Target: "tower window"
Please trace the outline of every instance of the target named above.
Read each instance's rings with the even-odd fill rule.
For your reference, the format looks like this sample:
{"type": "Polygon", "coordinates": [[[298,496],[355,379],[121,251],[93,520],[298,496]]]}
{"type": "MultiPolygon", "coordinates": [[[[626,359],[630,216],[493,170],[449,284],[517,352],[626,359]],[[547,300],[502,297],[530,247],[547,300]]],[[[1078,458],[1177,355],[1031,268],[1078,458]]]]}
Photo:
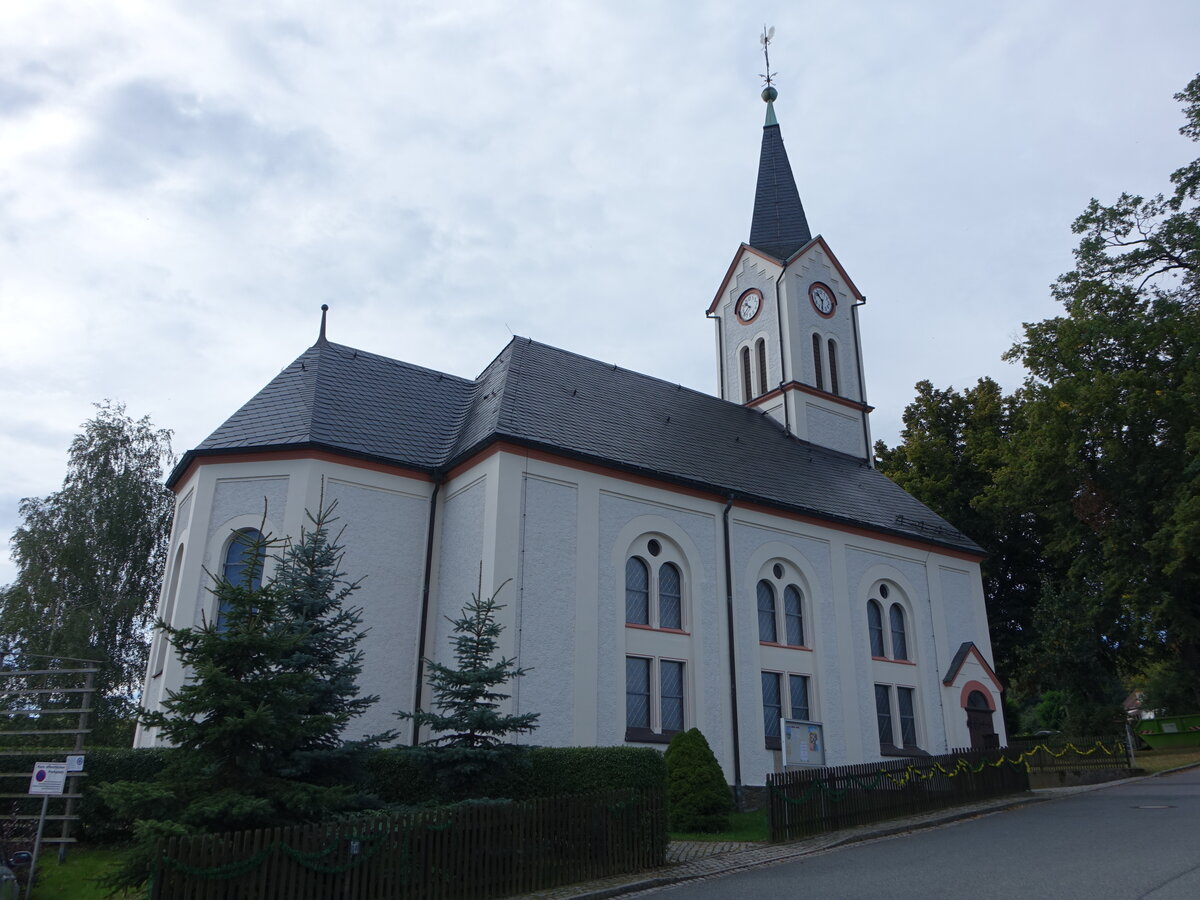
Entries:
{"type": "Polygon", "coordinates": [[[830,391],[835,394],[839,394],[838,356],[836,343],[833,339],[829,339],[827,343],[829,369],[830,391]]]}
{"type": "Polygon", "coordinates": [[[824,390],[824,383],[822,357],[822,343],[820,335],[815,332],[812,336],[812,341],[814,361],[814,382],[817,389],[824,390]]]}
{"type": "Polygon", "coordinates": [[[749,347],[743,347],[740,354],[741,358],[741,362],[744,402],[748,403],[754,398],[753,387],[751,380],[751,356],[749,347]]]}
{"type": "Polygon", "coordinates": [[[759,393],[764,394],[768,391],[767,372],[767,359],[764,339],[759,338],[756,343],[756,351],[758,368],[759,388],[759,393]]]}
{"type": "MultiPolygon", "coordinates": [[[[265,538],[259,530],[254,528],[244,528],[234,532],[225,552],[222,570],[223,580],[234,586],[253,592],[261,589],[266,550],[265,538]]],[[[227,604],[223,602],[217,611],[216,622],[218,631],[224,632],[226,628],[225,620],[229,614],[227,604]]]]}

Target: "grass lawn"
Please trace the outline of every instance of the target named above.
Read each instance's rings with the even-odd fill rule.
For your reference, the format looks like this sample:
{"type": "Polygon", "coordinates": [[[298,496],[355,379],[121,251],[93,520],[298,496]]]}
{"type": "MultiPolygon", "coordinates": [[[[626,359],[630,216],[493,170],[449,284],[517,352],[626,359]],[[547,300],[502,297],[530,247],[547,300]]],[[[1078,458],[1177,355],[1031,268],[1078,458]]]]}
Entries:
{"type": "Polygon", "coordinates": [[[670,832],[669,836],[671,840],[706,841],[755,841],[766,842],[769,838],[767,811],[764,809],[759,811],[731,814],[731,830],[713,834],[699,834],[670,832]]]}
{"type": "Polygon", "coordinates": [[[1200,763],[1200,747],[1177,748],[1139,751],[1135,754],[1135,766],[1144,770],[1148,773],[1154,773],[1181,766],[1200,763]]]}
{"type": "Polygon", "coordinates": [[[105,874],[117,861],[121,850],[113,848],[89,848],[76,846],[69,848],[66,862],[60,866],[57,859],[57,848],[48,847],[39,860],[38,867],[40,876],[33,893],[36,900],[102,900],[108,895],[95,884],[95,879],[105,874]]]}

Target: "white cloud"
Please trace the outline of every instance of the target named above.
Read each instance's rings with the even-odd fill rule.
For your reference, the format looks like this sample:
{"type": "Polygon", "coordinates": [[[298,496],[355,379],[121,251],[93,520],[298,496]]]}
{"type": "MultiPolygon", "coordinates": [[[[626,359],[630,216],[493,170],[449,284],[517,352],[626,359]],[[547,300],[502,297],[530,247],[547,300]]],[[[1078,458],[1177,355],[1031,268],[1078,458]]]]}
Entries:
{"type": "Polygon", "coordinates": [[[57,489],[71,434],[105,396],[176,431],[180,451],[197,443],[315,338],[321,303],[330,303],[332,339],[457,374],[476,375],[514,332],[709,391],[715,382],[711,327],[702,314],[737,244],[747,236],[763,107],[757,99],[758,27],[773,22],[783,132],[813,229],[825,235],[868,298],[862,332],[875,433],[892,442],[917,378],[962,386],[987,373],[1014,387],[1021,373],[998,360],[1025,322],[1055,313],[1046,286],[1071,264],[1069,223],[1090,197],[1155,191],[1196,149],[1175,133],[1180,117],[1172,96],[1195,72],[1200,10],[1191,0],[1164,0],[1134,8],[1111,0],[1085,2],[786,4],[587,2],[172,3],[0,4],[0,402],[6,414],[0,447],[9,477],[0,493],[0,532],[12,532],[18,497],[57,489]]]}

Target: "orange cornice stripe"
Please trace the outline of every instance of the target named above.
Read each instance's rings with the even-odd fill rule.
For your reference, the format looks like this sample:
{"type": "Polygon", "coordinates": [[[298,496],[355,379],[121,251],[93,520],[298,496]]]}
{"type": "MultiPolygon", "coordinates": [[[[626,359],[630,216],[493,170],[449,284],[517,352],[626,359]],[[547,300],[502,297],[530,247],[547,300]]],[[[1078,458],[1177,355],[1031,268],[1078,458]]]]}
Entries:
{"type": "Polygon", "coordinates": [[[710,305],[706,311],[706,315],[711,315],[719,304],[728,286],[730,280],[743,254],[748,252],[754,254],[778,267],[782,265],[787,266],[819,245],[828,256],[839,275],[857,302],[861,302],[865,299],[823,237],[819,234],[789,258],[785,263],[744,243],[738,249],[710,305]]]}
{"type": "Polygon", "coordinates": [[[710,316],[719,304],[737,265],[745,253],[753,254],[778,267],[782,264],[779,260],[754,248],[744,242],[735,253],[726,273],[721,282],[720,286],[705,314],[710,316]]]}
{"type": "Polygon", "coordinates": [[[796,391],[832,401],[860,412],[872,412],[874,407],[836,395],[796,381],[791,381],[750,401],[746,406],[753,408],[778,397],[787,391],[796,391]]]}
{"type": "Polygon", "coordinates": [[[1002,691],[1004,690],[1002,683],[999,679],[994,670],[982,655],[975,644],[971,641],[971,648],[949,680],[944,680],[943,683],[948,686],[951,685],[961,671],[967,657],[973,654],[983,668],[996,685],[997,690],[1002,691]]]}
{"type": "MultiPolygon", "coordinates": [[[[449,471],[447,481],[477,466],[493,456],[502,452],[523,458],[532,459],[659,489],[724,505],[727,496],[717,491],[700,489],[599,464],[498,439],[449,471]]],[[[974,562],[981,562],[987,555],[946,547],[887,532],[850,525],[751,501],[736,500],[736,508],[785,518],[853,535],[888,541],[912,548],[974,562]]]]}
{"type": "Polygon", "coordinates": [[[348,454],[342,454],[313,448],[308,449],[251,451],[232,453],[201,455],[194,457],[181,475],[173,482],[172,489],[177,495],[200,465],[295,460],[318,460],[427,481],[433,481],[432,476],[427,472],[398,464],[392,464],[359,458],[348,454]]]}
{"type": "MultiPolygon", "coordinates": [[[[674,483],[661,478],[628,472],[615,466],[599,464],[505,440],[496,440],[447,471],[445,480],[449,481],[500,453],[505,453],[617,479],[721,504],[728,498],[722,493],[674,483]]],[[[200,456],[194,458],[173,487],[177,494],[199,465],[296,460],[318,460],[427,481],[435,480],[430,473],[398,464],[388,464],[324,450],[299,448],[294,450],[270,450],[200,456]]],[[[882,531],[845,524],[756,502],[735,500],[737,508],[785,518],[848,534],[888,541],[908,547],[975,562],[982,561],[986,556],[882,531]]]]}

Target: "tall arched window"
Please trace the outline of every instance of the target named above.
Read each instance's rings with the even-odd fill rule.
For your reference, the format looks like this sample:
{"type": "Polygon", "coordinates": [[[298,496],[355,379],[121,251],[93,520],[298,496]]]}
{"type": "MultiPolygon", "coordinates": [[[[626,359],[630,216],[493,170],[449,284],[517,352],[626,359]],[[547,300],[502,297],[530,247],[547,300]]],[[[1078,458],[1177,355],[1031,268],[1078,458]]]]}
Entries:
{"type": "Polygon", "coordinates": [[[631,557],[626,561],[625,579],[626,623],[649,625],[649,569],[645,562],[637,557],[631,557]]]}
{"type": "Polygon", "coordinates": [[[758,373],[758,380],[759,394],[765,394],[768,390],[768,383],[767,379],[768,375],[765,342],[764,338],[759,338],[756,342],[756,350],[758,373]]]}
{"type": "Polygon", "coordinates": [[[819,390],[824,390],[824,383],[822,357],[822,342],[819,334],[813,332],[812,340],[814,363],[814,384],[819,390]]]}
{"type": "Polygon", "coordinates": [[[805,645],[803,619],[803,598],[798,588],[793,585],[789,585],[785,588],[784,596],[785,636],[787,645],[800,646],[805,645]]]}
{"type": "MultiPolygon", "coordinates": [[[[246,528],[235,531],[226,548],[222,570],[222,579],[232,585],[254,591],[261,587],[265,557],[265,543],[263,535],[258,529],[246,528]]],[[[217,627],[221,630],[228,611],[227,603],[223,601],[217,613],[217,627]]]]}
{"type": "Polygon", "coordinates": [[[867,609],[871,653],[872,657],[886,657],[882,621],[882,613],[879,604],[873,600],[868,600],[867,609]]]}
{"type": "Polygon", "coordinates": [[[684,629],[687,617],[685,596],[687,588],[684,559],[678,547],[659,537],[645,535],[633,544],[625,564],[626,625],[680,631],[684,629]]]}
{"type": "Polygon", "coordinates": [[[668,562],[663,564],[659,570],[659,628],[682,629],[682,581],[680,571],[673,563],[668,562]]]}
{"type": "Polygon", "coordinates": [[[741,351],[741,362],[744,402],[749,403],[754,397],[753,386],[751,380],[751,356],[749,347],[743,347],[741,351]]]}
{"type": "MultiPolygon", "coordinates": [[[[175,604],[184,550],[184,545],[180,544],[176,552],[174,563],[170,577],[169,586],[161,614],[161,618],[169,625],[173,625],[175,604]]],[[[166,656],[170,642],[166,634],[159,631],[155,638],[157,644],[152,677],[158,677],[164,670],[166,656]]]]}
{"type": "Polygon", "coordinates": [[[892,658],[898,660],[908,660],[908,655],[904,614],[899,604],[893,604],[889,611],[892,651],[892,658]]]}
{"type": "Polygon", "coordinates": [[[827,341],[830,387],[830,391],[835,394],[839,394],[838,354],[836,342],[832,338],[827,341]]]}
{"type": "Polygon", "coordinates": [[[757,600],[760,641],[772,643],[777,643],[778,635],[776,620],[776,597],[774,588],[767,580],[760,580],[757,587],[757,600]]]}

